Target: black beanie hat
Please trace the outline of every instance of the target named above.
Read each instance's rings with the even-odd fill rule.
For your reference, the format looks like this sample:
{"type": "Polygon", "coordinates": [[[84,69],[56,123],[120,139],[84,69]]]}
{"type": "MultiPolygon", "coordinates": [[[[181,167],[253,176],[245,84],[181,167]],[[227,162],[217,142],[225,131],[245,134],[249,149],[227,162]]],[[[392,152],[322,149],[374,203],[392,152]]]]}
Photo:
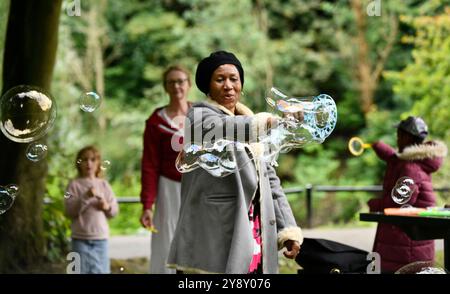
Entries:
{"type": "Polygon", "coordinates": [[[232,64],[236,66],[240,75],[241,83],[243,87],[244,81],[244,71],[240,62],[233,53],[228,52],[224,51],[217,51],[210,54],[210,56],[205,58],[201,60],[197,67],[195,80],[197,86],[202,93],[208,94],[209,92],[210,83],[213,72],[220,66],[224,64],[232,64]]]}

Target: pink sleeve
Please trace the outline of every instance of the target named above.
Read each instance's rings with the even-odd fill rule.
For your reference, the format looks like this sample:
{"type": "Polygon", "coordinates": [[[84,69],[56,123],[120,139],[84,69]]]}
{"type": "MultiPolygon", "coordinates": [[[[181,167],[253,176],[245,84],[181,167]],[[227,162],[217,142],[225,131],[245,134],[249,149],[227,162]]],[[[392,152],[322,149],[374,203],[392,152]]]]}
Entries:
{"type": "Polygon", "coordinates": [[[148,121],[144,133],[144,138],[143,155],[141,165],[141,193],[140,195],[142,204],[144,209],[150,209],[155,201],[157,193],[159,176],[160,172],[160,156],[161,152],[160,147],[159,133],[154,126],[153,127],[148,121]]]}
{"type": "Polygon", "coordinates": [[[389,145],[382,142],[382,141],[378,141],[374,143],[373,142],[372,146],[378,157],[383,160],[386,161],[395,154],[395,150],[390,146],[389,145]]]}

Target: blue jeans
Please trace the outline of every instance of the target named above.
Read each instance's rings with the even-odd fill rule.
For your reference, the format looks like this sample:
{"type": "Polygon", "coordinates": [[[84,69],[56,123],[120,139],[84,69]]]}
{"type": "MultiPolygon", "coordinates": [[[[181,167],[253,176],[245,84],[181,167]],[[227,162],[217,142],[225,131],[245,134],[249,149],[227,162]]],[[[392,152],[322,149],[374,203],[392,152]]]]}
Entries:
{"type": "Polygon", "coordinates": [[[98,240],[90,240],[72,239],[72,250],[80,254],[81,263],[80,274],[110,274],[110,264],[108,250],[108,239],[98,240]]]}

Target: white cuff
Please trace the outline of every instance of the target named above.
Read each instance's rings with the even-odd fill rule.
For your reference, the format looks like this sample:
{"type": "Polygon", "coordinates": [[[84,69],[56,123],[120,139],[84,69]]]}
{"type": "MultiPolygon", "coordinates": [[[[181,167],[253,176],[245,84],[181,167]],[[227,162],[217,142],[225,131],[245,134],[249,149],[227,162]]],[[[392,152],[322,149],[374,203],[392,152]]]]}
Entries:
{"type": "Polygon", "coordinates": [[[300,227],[288,227],[286,228],[285,228],[279,232],[278,233],[278,250],[281,250],[284,246],[284,242],[288,240],[298,241],[301,245],[303,242],[303,236],[302,231],[300,227]]]}

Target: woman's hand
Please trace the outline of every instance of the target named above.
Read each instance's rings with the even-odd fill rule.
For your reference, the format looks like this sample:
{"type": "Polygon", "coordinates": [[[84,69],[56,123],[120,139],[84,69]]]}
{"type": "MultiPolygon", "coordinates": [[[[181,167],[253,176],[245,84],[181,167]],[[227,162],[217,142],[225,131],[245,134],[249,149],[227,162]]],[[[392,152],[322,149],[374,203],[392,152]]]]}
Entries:
{"type": "Polygon", "coordinates": [[[267,120],[266,125],[266,129],[269,130],[272,128],[277,126],[279,122],[279,118],[274,116],[270,116],[272,117],[268,117],[267,120]]]}
{"type": "Polygon", "coordinates": [[[304,115],[303,111],[297,111],[299,112],[285,113],[284,112],[284,117],[291,119],[294,119],[300,122],[302,122],[304,119],[304,115]]]}
{"type": "Polygon", "coordinates": [[[152,216],[153,218],[151,209],[144,209],[140,218],[140,222],[144,228],[151,228],[153,225],[152,218],[152,216]]]}
{"type": "Polygon", "coordinates": [[[300,250],[300,244],[298,241],[288,240],[284,242],[284,244],[287,249],[287,251],[283,252],[283,253],[286,258],[293,259],[297,256],[300,250]]]}

